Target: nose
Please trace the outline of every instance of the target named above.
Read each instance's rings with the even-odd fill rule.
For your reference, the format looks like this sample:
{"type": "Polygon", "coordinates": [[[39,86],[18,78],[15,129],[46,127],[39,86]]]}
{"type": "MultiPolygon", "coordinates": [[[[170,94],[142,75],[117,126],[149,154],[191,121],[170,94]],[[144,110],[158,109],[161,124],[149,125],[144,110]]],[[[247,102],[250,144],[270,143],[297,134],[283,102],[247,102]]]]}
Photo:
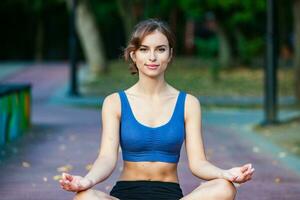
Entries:
{"type": "Polygon", "coordinates": [[[153,62],[154,61],[156,61],[156,53],[154,51],[150,51],[149,60],[153,62]]]}

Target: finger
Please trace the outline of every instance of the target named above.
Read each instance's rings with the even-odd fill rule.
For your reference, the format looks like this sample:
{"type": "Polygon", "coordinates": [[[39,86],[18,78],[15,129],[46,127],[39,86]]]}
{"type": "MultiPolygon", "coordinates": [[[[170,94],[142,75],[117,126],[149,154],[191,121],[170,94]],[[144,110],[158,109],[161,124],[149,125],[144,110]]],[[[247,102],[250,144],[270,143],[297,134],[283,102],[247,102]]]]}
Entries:
{"type": "Polygon", "coordinates": [[[234,175],[229,172],[227,173],[225,173],[225,178],[229,180],[229,181],[233,181],[238,177],[234,175]]]}
{"type": "Polygon", "coordinates": [[[250,172],[246,171],[248,172],[243,173],[243,176],[246,176],[250,174],[250,172]]]}
{"type": "Polygon", "coordinates": [[[67,186],[64,182],[60,185],[65,189],[67,188],[67,186]]]}
{"type": "Polygon", "coordinates": [[[63,189],[67,190],[68,191],[75,191],[74,186],[71,184],[64,184],[63,189]]]}
{"type": "Polygon", "coordinates": [[[68,184],[64,181],[63,180],[61,184],[64,188],[68,187],[69,184],[68,184]]]}
{"type": "Polygon", "coordinates": [[[255,170],[253,169],[254,170],[250,170],[250,171],[245,173],[244,175],[247,176],[249,175],[252,176],[255,170]]]}
{"type": "Polygon", "coordinates": [[[71,190],[70,186],[66,185],[65,187],[64,185],[64,189],[68,191],[72,191],[71,190]]]}
{"type": "Polygon", "coordinates": [[[249,174],[245,175],[246,182],[247,181],[249,180],[252,179],[252,176],[254,172],[255,171],[250,172],[249,174]]]}
{"type": "Polygon", "coordinates": [[[250,170],[252,168],[252,164],[250,163],[245,165],[244,164],[245,170],[250,170]]]}
{"type": "Polygon", "coordinates": [[[65,184],[65,181],[63,180],[61,180],[59,181],[62,186],[66,185],[65,184]]]}
{"type": "Polygon", "coordinates": [[[67,180],[63,180],[62,183],[63,187],[68,188],[70,188],[72,186],[71,182],[67,180]]]}
{"type": "Polygon", "coordinates": [[[245,177],[244,173],[243,175],[240,175],[236,180],[237,182],[242,183],[245,178],[245,177]]]}
{"type": "Polygon", "coordinates": [[[237,181],[239,178],[239,177],[235,177],[235,178],[231,180],[231,182],[235,183],[239,182],[237,181]]]}
{"type": "Polygon", "coordinates": [[[233,181],[235,181],[239,179],[239,177],[240,176],[236,175],[234,176],[233,177],[233,181]]]}
{"type": "Polygon", "coordinates": [[[255,169],[253,169],[248,173],[252,175],[253,174],[254,174],[255,169]]]}
{"type": "Polygon", "coordinates": [[[253,169],[251,164],[250,164],[246,166],[247,168],[243,171],[241,172],[244,173],[248,173],[252,172],[252,171],[254,168],[253,169]]]}
{"type": "Polygon", "coordinates": [[[59,180],[60,185],[63,186],[64,185],[64,181],[63,180],[59,180]]]}
{"type": "Polygon", "coordinates": [[[253,172],[249,174],[246,176],[252,178],[253,174],[253,172]]]}
{"type": "Polygon", "coordinates": [[[247,174],[251,172],[252,168],[248,167],[248,168],[245,173],[247,173],[247,174]]]}
{"type": "Polygon", "coordinates": [[[247,171],[251,173],[252,172],[255,170],[252,166],[252,164],[248,169],[247,171]]]}
{"type": "Polygon", "coordinates": [[[241,179],[240,183],[244,183],[252,179],[250,178],[252,177],[247,177],[249,176],[245,177],[242,181],[241,179]]]}
{"type": "Polygon", "coordinates": [[[66,173],[64,171],[62,174],[62,178],[65,179],[66,173]]]}
{"type": "Polygon", "coordinates": [[[228,173],[226,177],[228,180],[233,181],[238,177],[230,173],[228,173]]]}
{"type": "Polygon", "coordinates": [[[250,176],[252,175],[246,175],[244,179],[247,180],[252,177],[250,176]]]}
{"type": "Polygon", "coordinates": [[[66,174],[65,176],[67,180],[72,181],[73,180],[73,176],[69,174],[66,174]]]}
{"type": "Polygon", "coordinates": [[[240,169],[241,172],[244,173],[248,170],[248,166],[244,165],[246,166],[242,166],[240,169]]]}
{"type": "Polygon", "coordinates": [[[62,178],[67,179],[69,179],[67,178],[71,176],[71,175],[67,173],[63,172],[62,174],[62,178]]]}
{"type": "Polygon", "coordinates": [[[70,184],[68,188],[69,191],[76,192],[78,191],[80,187],[79,188],[78,184],[70,184]]]}

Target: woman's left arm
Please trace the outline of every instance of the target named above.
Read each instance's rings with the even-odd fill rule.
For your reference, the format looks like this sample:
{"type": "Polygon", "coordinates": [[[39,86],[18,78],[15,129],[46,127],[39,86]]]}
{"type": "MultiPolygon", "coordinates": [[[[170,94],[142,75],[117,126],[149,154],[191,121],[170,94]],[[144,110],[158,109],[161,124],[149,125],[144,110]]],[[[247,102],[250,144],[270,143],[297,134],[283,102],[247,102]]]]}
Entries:
{"type": "Polygon", "coordinates": [[[238,183],[242,183],[250,180],[254,170],[251,165],[252,164],[247,164],[240,167],[236,167],[226,170],[217,167],[209,162],[206,158],[205,153],[202,136],[202,129],[201,108],[199,100],[195,97],[191,95],[187,94],[186,98],[185,109],[185,126],[186,134],[185,143],[189,164],[190,169],[193,174],[198,177],[205,180],[210,180],[214,179],[221,178],[234,182],[238,183]]]}

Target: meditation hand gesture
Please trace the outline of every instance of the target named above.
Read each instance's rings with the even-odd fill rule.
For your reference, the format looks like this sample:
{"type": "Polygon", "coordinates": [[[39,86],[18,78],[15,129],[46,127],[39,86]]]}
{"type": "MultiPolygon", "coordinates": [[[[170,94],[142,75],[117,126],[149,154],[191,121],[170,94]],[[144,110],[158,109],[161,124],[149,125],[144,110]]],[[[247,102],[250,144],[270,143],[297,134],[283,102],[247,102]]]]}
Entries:
{"type": "Polygon", "coordinates": [[[253,169],[251,164],[247,164],[245,165],[240,167],[236,167],[226,170],[223,171],[223,177],[228,180],[234,183],[235,183],[239,184],[244,183],[250,180],[251,180],[253,174],[255,169],[254,168],[253,169]]]}
{"type": "Polygon", "coordinates": [[[62,174],[62,179],[59,181],[61,186],[64,190],[75,192],[77,192],[88,189],[89,188],[92,186],[92,181],[86,178],[79,176],[75,176],[65,173],[62,174]]]}

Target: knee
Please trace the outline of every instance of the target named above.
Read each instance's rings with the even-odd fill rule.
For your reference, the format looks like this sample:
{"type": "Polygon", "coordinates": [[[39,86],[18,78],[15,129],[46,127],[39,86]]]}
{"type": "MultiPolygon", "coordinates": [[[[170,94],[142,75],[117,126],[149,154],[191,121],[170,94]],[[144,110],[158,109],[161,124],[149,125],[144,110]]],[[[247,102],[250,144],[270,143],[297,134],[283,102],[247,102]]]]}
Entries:
{"type": "Polygon", "coordinates": [[[216,182],[216,187],[218,191],[214,194],[216,194],[216,199],[229,200],[233,200],[235,198],[236,192],[237,192],[235,187],[231,182],[224,179],[217,179],[216,182]]]}
{"type": "Polygon", "coordinates": [[[109,196],[104,193],[95,191],[96,190],[89,189],[89,190],[78,192],[75,196],[73,200],[111,200],[111,198],[109,198],[109,196]]]}
{"type": "Polygon", "coordinates": [[[93,191],[91,190],[85,190],[87,191],[82,191],[77,193],[74,198],[73,200],[81,200],[94,199],[93,191]]]}

